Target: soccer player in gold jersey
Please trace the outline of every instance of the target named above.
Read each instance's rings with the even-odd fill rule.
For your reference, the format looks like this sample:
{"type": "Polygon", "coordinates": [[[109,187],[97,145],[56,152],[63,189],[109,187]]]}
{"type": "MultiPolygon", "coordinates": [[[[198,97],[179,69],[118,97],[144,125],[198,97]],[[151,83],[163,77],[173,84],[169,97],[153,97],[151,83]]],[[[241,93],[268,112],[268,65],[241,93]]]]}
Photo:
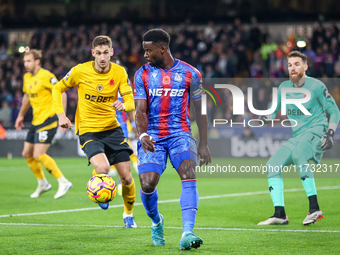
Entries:
{"type": "MultiPolygon", "coordinates": [[[[57,83],[53,90],[53,98],[54,104],[59,120],[59,126],[70,129],[72,125],[70,121],[66,116],[63,109],[62,104],[61,94],[69,88],[78,86],[78,102],[75,120],[75,128],[76,132],[79,136],[81,147],[87,156],[89,161],[94,166],[96,174],[108,174],[111,165],[115,166],[122,184],[122,194],[124,201],[124,210],[123,217],[126,228],[136,228],[137,226],[133,217],[133,208],[135,200],[135,183],[131,173],[131,168],[129,156],[133,153],[127,142],[119,123],[116,118],[116,111],[123,111],[127,112],[135,110],[134,100],[132,92],[132,88],[128,85],[128,79],[127,74],[124,68],[109,61],[113,54],[112,41],[108,36],[97,36],[92,43],[92,55],[95,59],[94,61],[86,62],[73,67],[63,79],[57,83]],[[118,90],[124,100],[124,104],[118,100],[118,90]]],[[[108,203],[98,205],[103,209],[108,209],[108,203]]]]}
{"type": "MultiPolygon", "coordinates": [[[[52,98],[52,91],[53,87],[57,82],[55,75],[47,70],[41,67],[41,60],[42,56],[41,51],[34,49],[24,54],[24,65],[27,72],[24,76],[23,89],[24,94],[21,108],[15,123],[16,130],[22,130],[24,117],[30,106],[32,106],[33,112],[33,116],[32,125],[27,135],[22,154],[38,181],[38,186],[35,192],[31,194],[31,198],[37,198],[43,193],[49,191],[52,186],[46,179],[42,168],[42,164],[50,174],[58,180],[59,186],[58,190],[54,197],[56,199],[61,197],[66,194],[68,190],[72,187],[72,183],[68,181],[58,167],[55,161],[46,153],[57,130],[58,126],[58,119],[54,110],[52,98]]],[[[66,108],[66,94],[63,94],[64,104],[66,108]]]]}

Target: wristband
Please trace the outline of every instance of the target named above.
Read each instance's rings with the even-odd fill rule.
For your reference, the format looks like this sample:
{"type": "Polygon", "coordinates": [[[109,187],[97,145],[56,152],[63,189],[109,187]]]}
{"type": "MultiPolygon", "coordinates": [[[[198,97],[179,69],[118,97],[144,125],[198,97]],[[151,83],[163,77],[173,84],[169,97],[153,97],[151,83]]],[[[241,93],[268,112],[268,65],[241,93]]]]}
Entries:
{"type": "MultiPolygon", "coordinates": [[[[139,138],[140,141],[144,136],[150,136],[146,133],[142,133],[139,138]]],[[[150,137],[150,141],[152,139],[151,135],[150,137]]]]}
{"type": "Polygon", "coordinates": [[[131,121],[131,124],[133,128],[136,128],[136,124],[135,121],[131,121]]]}
{"type": "Polygon", "coordinates": [[[126,110],[125,109],[125,106],[126,105],[122,104],[123,108],[122,111],[126,110]]]}
{"type": "Polygon", "coordinates": [[[143,137],[149,135],[146,133],[142,133],[139,138],[140,141],[143,137]]]}

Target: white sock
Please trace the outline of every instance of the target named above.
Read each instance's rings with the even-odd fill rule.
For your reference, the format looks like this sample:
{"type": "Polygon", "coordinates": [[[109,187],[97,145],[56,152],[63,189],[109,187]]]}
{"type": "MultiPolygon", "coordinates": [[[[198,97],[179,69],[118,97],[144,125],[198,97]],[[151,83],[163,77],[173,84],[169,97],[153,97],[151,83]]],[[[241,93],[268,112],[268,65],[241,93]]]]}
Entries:
{"type": "Polygon", "coordinates": [[[133,217],[133,213],[129,214],[126,214],[124,211],[123,214],[123,219],[127,218],[128,217],[133,217]]]}
{"type": "Polygon", "coordinates": [[[45,186],[49,183],[48,182],[46,178],[42,178],[44,179],[39,179],[38,181],[38,185],[41,186],[45,186]]]}
{"type": "Polygon", "coordinates": [[[57,180],[60,185],[62,183],[63,184],[68,182],[68,180],[63,176],[62,176],[57,179],[57,180]]]}
{"type": "Polygon", "coordinates": [[[182,233],[182,237],[187,233],[192,233],[188,231],[189,232],[184,232],[182,233]]]}
{"type": "Polygon", "coordinates": [[[161,223],[161,218],[160,221],[157,223],[156,224],[152,222],[152,226],[155,226],[161,223]]]}

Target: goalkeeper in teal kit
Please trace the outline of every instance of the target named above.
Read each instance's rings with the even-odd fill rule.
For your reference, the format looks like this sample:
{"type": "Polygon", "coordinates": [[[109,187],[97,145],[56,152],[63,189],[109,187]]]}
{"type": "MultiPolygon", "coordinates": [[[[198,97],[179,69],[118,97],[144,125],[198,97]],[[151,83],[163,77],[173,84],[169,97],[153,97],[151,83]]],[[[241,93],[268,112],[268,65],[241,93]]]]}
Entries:
{"type": "MultiPolygon", "coordinates": [[[[267,116],[261,116],[260,118],[265,124],[275,118],[278,113],[281,109],[281,94],[285,88],[303,88],[309,91],[311,96],[308,102],[302,104],[305,109],[310,113],[310,115],[304,114],[295,104],[287,104],[286,109],[287,116],[291,123],[293,138],[290,139],[267,161],[269,191],[275,208],[275,212],[273,216],[266,220],[257,224],[260,225],[284,225],[288,224],[288,218],[285,213],[284,205],[283,186],[283,182],[280,171],[273,170],[294,164],[299,173],[309,201],[309,211],[307,216],[303,221],[304,226],[315,222],[323,217],[323,214],[319,207],[317,200],[317,194],[313,174],[310,170],[308,163],[311,160],[318,164],[322,157],[324,151],[332,148],[334,142],[333,137],[339,122],[340,115],[339,110],[334,100],[323,83],[316,79],[306,76],[307,64],[307,59],[305,55],[297,51],[293,51],[288,56],[288,67],[290,80],[281,83],[278,89],[278,100],[275,112],[267,116]],[[329,122],[326,116],[326,109],[330,115],[329,122]]],[[[286,99],[300,99],[308,96],[303,93],[287,92],[286,99]]]]}

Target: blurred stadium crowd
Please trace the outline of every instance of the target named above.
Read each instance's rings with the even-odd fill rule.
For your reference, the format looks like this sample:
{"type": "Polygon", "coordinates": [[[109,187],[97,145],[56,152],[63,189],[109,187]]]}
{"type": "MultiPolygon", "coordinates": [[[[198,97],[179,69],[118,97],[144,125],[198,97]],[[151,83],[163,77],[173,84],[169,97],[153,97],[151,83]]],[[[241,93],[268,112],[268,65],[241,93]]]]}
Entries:
{"type": "MultiPolygon", "coordinates": [[[[307,38],[305,48],[298,48],[293,37],[289,38],[284,42],[275,42],[269,33],[259,27],[257,23],[253,23],[250,29],[246,30],[240,19],[235,19],[232,27],[211,22],[205,25],[186,25],[182,23],[177,26],[160,26],[171,35],[171,50],[174,57],[187,62],[199,70],[204,78],[235,78],[234,82],[246,93],[247,86],[251,86],[246,78],[263,78],[254,88],[254,105],[256,109],[267,109],[271,96],[271,87],[279,85],[278,78],[288,78],[287,61],[286,55],[293,50],[299,50],[307,54],[309,67],[307,74],[313,77],[321,78],[325,82],[336,101],[340,105],[340,86],[334,78],[340,78],[340,36],[338,27],[334,24],[329,27],[323,27],[321,23],[314,29],[312,38],[307,38]]],[[[112,38],[115,55],[127,69],[130,79],[133,80],[134,73],[144,62],[141,38],[143,34],[153,26],[134,25],[130,23],[118,24],[112,26],[103,23],[89,28],[82,25],[78,28],[36,29],[28,46],[32,49],[42,49],[43,53],[42,67],[51,71],[60,79],[76,64],[91,60],[91,43],[94,37],[100,34],[108,35],[112,38]]],[[[17,50],[17,45],[9,45],[5,42],[0,47],[0,124],[5,127],[13,127],[17,115],[20,108],[23,94],[22,89],[24,71],[22,56],[17,50]]],[[[232,97],[228,90],[220,90],[219,94],[226,104],[215,106],[211,100],[208,101],[208,110],[209,118],[238,119],[232,115],[232,97]]],[[[67,116],[73,122],[77,101],[77,89],[68,89],[68,99],[67,116]]],[[[32,114],[26,114],[25,121],[30,122],[32,114]]],[[[257,118],[248,112],[245,118],[257,118]]]]}

